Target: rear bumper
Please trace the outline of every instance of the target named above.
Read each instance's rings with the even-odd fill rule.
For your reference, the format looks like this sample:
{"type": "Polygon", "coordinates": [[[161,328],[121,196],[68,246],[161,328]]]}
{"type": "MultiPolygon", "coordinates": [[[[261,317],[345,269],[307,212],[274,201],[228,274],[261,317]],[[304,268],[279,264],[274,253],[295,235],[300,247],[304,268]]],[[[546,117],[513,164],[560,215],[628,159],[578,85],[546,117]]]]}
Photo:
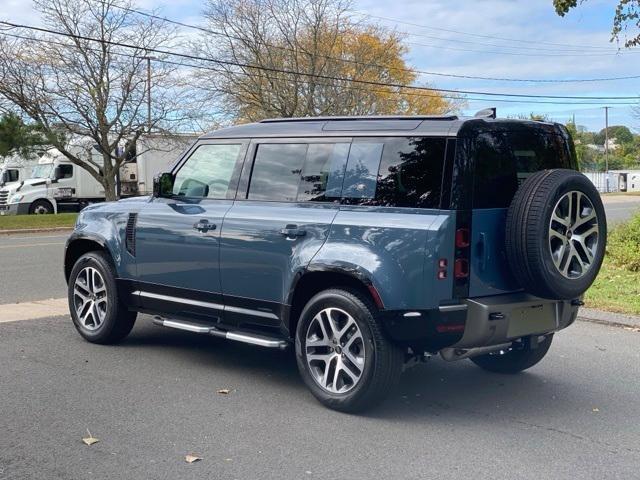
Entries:
{"type": "Polygon", "coordinates": [[[520,338],[551,333],[565,328],[573,323],[577,315],[580,302],[569,300],[553,300],[543,299],[521,292],[508,294],[465,299],[462,303],[454,305],[444,305],[436,309],[416,311],[385,311],[382,316],[385,330],[390,339],[399,344],[434,352],[449,347],[460,349],[478,348],[504,344],[520,338]]]}
{"type": "Polygon", "coordinates": [[[501,344],[520,338],[533,335],[551,333],[565,328],[572,324],[576,319],[580,303],[573,300],[551,300],[543,299],[521,292],[510,294],[469,299],[464,302],[467,306],[467,319],[464,332],[461,339],[452,346],[459,348],[474,348],[501,344]]]}

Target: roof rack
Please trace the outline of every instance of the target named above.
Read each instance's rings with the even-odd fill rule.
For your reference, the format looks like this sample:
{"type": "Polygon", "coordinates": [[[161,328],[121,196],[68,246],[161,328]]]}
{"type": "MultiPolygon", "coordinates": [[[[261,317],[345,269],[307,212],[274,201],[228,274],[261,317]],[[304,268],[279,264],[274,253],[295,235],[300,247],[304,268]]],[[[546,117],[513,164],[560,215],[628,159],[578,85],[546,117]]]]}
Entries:
{"type": "Polygon", "coordinates": [[[366,121],[381,120],[425,120],[448,121],[458,120],[458,116],[455,115],[443,116],[434,115],[418,116],[399,115],[401,116],[330,116],[308,117],[276,118],[262,120],[257,123],[273,123],[296,122],[330,121],[345,121],[362,120],[366,121]]]}

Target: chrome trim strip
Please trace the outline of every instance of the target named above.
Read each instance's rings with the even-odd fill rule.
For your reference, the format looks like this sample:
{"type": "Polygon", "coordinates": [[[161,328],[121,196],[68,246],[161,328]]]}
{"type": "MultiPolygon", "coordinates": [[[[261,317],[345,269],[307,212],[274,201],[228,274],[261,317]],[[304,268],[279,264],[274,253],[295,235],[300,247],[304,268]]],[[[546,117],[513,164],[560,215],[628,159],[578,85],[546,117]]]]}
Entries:
{"type": "Polygon", "coordinates": [[[462,311],[466,311],[468,309],[468,305],[464,304],[459,304],[457,305],[445,305],[439,306],[439,311],[443,313],[448,312],[462,311]]]}
{"type": "Polygon", "coordinates": [[[232,332],[227,332],[226,337],[228,340],[232,340],[255,345],[270,348],[278,348],[283,349],[287,347],[287,342],[283,340],[268,339],[268,338],[253,336],[245,334],[232,332]]]}
{"type": "Polygon", "coordinates": [[[209,333],[212,329],[211,327],[203,326],[196,325],[183,322],[176,321],[160,318],[154,318],[154,323],[162,326],[195,333],[209,333]]]}
{"type": "Polygon", "coordinates": [[[403,317],[420,317],[422,314],[419,312],[415,312],[416,311],[412,312],[408,312],[403,314],[403,317]]]}
{"type": "Polygon", "coordinates": [[[255,316],[277,320],[279,317],[272,313],[249,309],[239,307],[231,306],[225,306],[223,310],[241,314],[242,314],[255,316]]]}
{"type": "Polygon", "coordinates": [[[207,308],[218,310],[223,310],[225,306],[218,304],[209,302],[205,302],[196,300],[173,296],[165,295],[142,291],[135,291],[132,295],[138,295],[142,297],[178,303],[207,308]]]}

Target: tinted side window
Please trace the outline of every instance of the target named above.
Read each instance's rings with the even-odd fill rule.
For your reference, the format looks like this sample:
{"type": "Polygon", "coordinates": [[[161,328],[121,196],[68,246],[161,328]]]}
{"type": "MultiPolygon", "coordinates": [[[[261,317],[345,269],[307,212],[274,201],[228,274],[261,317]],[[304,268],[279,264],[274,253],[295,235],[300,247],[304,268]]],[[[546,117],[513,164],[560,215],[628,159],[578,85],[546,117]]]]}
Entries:
{"type": "Polygon", "coordinates": [[[248,198],[252,200],[295,201],[297,194],[308,145],[304,144],[259,144],[257,150],[249,187],[248,198]]]}
{"type": "Polygon", "coordinates": [[[257,148],[247,199],[294,202],[317,201],[333,201],[340,198],[346,162],[350,144],[346,143],[312,143],[308,144],[260,144],[257,148]]]}
{"type": "Polygon", "coordinates": [[[196,198],[204,198],[223,199],[232,197],[236,190],[230,191],[230,187],[238,162],[238,158],[242,148],[242,144],[205,144],[198,147],[191,155],[176,174],[173,195],[196,198]]]}
{"type": "Polygon", "coordinates": [[[394,137],[363,140],[353,144],[349,158],[343,193],[345,203],[384,206],[424,208],[439,208],[446,141],[444,138],[421,137],[394,137]]]}
{"type": "Polygon", "coordinates": [[[340,198],[348,153],[351,144],[345,143],[338,143],[334,144],[309,144],[305,162],[302,173],[302,178],[298,190],[297,201],[332,201],[340,198]]]}
{"type": "Polygon", "coordinates": [[[515,131],[492,131],[480,132],[475,139],[472,149],[476,162],[475,168],[473,204],[473,208],[507,208],[519,186],[530,174],[544,169],[559,168],[571,169],[575,167],[569,147],[562,136],[542,130],[531,129],[515,131]]]}

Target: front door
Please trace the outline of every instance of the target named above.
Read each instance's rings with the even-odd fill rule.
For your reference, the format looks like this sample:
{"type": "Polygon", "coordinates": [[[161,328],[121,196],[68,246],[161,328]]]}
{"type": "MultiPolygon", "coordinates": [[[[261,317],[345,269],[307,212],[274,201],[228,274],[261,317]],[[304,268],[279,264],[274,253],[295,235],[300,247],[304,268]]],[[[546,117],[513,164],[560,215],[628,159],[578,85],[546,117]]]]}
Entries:
{"type": "Polygon", "coordinates": [[[173,196],[169,198],[152,198],[139,212],[136,224],[136,258],[139,299],[144,309],[197,320],[206,323],[224,322],[219,271],[219,245],[221,228],[224,217],[232,205],[246,147],[242,141],[207,142],[196,145],[176,169],[173,196]]]}
{"type": "Polygon", "coordinates": [[[265,141],[252,145],[251,154],[254,158],[253,169],[246,167],[241,183],[249,186],[238,193],[238,198],[223,221],[221,244],[221,272],[226,318],[244,328],[266,330],[279,328],[291,280],[304,269],[326,240],[332,223],[337,213],[346,163],[351,139],[265,141]]]}

